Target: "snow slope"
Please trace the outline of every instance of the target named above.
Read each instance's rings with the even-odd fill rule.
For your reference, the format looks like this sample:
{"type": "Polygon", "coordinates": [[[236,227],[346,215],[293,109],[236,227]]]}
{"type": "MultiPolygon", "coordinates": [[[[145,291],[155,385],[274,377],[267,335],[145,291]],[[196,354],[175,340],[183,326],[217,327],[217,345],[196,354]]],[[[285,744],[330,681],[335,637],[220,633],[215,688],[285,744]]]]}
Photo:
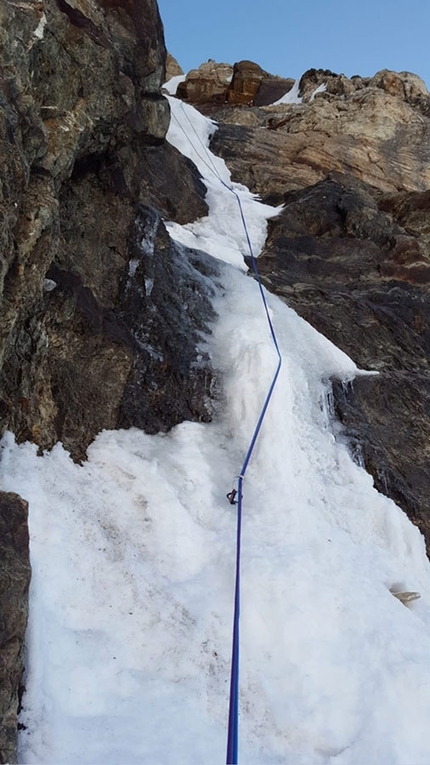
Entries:
{"type": "MultiPolygon", "coordinates": [[[[210,217],[183,228],[170,224],[172,236],[210,251],[225,260],[210,353],[224,385],[218,416],[212,424],[183,423],[168,434],[149,436],[137,430],[101,433],[89,450],[88,463],[76,466],[60,445],[41,459],[31,444],[17,446],[10,434],[2,439],[1,488],[18,492],[29,500],[33,575],[28,643],[28,673],[20,748],[20,763],[84,765],[192,765],[224,762],[225,753],[234,575],[235,510],[225,498],[238,471],[276,362],[256,283],[244,273],[242,255],[247,252],[235,198],[210,170],[212,161],[227,185],[230,177],[219,159],[206,157],[203,146],[214,126],[202,116],[172,99],[173,119],[169,139],[197,162],[208,186],[210,217]]],[[[353,462],[345,445],[332,434],[329,376],[349,381],[358,373],[354,363],[274,296],[267,296],[284,361],[280,378],[245,481],[241,629],[240,762],[254,765],[430,765],[430,569],[421,535],[395,504],[375,491],[370,477],[353,462]],[[406,607],[390,593],[390,588],[419,591],[422,598],[406,607]]],[[[274,211],[259,204],[245,188],[239,187],[257,251],[264,241],[266,219],[274,211]]]]}

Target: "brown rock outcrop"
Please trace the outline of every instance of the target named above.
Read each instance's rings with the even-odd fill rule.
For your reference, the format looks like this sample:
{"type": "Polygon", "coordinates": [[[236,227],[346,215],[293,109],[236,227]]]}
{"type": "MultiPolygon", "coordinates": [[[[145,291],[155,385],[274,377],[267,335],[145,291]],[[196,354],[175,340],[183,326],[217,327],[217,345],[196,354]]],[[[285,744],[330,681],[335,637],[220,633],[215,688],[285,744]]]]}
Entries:
{"type": "Polygon", "coordinates": [[[201,104],[209,102],[221,103],[226,102],[227,92],[233,73],[233,68],[230,64],[218,63],[211,59],[203,64],[197,69],[191,70],[187,73],[186,79],[178,85],[176,96],[193,104],[201,104]]]}
{"type": "Polygon", "coordinates": [[[189,71],[185,80],[178,85],[176,96],[193,104],[207,111],[211,104],[221,104],[226,102],[237,105],[248,104],[259,106],[272,103],[289,91],[294,84],[294,80],[278,77],[265,72],[259,65],[249,61],[240,61],[233,66],[210,59],[197,69],[189,71]]]}
{"type": "Polygon", "coordinates": [[[422,109],[427,114],[429,110],[428,92],[425,84],[421,78],[410,72],[396,72],[384,69],[378,72],[372,77],[363,78],[359,76],[348,78],[342,74],[335,74],[329,70],[317,69],[310,69],[304,73],[300,80],[299,87],[300,95],[305,103],[308,102],[317,88],[324,85],[326,94],[349,97],[356,91],[365,88],[379,88],[390,95],[405,101],[411,105],[422,109]]]}
{"type": "Polygon", "coordinates": [[[300,79],[299,88],[300,97],[302,98],[304,103],[308,103],[317,89],[323,85],[326,92],[333,95],[340,96],[349,96],[357,90],[362,88],[367,81],[359,77],[348,78],[344,75],[334,73],[330,70],[318,69],[310,69],[305,72],[300,79]]]}
{"type": "Polygon", "coordinates": [[[227,101],[232,104],[248,104],[253,103],[261,84],[263,78],[267,78],[268,74],[257,64],[251,61],[244,60],[234,64],[232,81],[228,88],[227,101]]]}
{"type": "Polygon", "coordinates": [[[30,579],[29,546],[27,519],[27,503],[16,494],[0,492],[0,557],[1,561],[0,574],[0,763],[16,763],[16,735],[19,694],[24,658],[24,641],[28,610],[28,590],[30,579]]]}
{"type": "Polygon", "coordinates": [[[399,73],[388,70],[382,70],[368,81],[369,88],[375,86],[380,88],[391,95],[405,101],[411,105],[422,109],[424,113],[429,114],[429,95],[425,84],[423,80],[415,74],[408,72],[401,72],[399,73]]]}
{"type": "Polygon", "coordinates": [[[294,80],[281,78],[270,74],[253,62],[244,60],[239,62],[234,65],[232,79],[227,92],[227,101],[231,104],[252,104],[256,106],[261,106],[267,104],[272,104],[290,90],[294,83],[294,80]]]}

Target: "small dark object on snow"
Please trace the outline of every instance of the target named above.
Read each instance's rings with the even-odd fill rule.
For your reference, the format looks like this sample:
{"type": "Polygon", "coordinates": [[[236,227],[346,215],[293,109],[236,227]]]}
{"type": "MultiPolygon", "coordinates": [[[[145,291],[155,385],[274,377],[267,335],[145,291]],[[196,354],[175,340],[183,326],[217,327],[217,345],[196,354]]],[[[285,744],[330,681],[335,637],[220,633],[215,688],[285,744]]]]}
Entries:
{"type": "Polygon", "coordinates": [[[235,505],[237,504],[237,500],[235,500],[236,494],[237,496],[237,490],[235,489],[231,489],[233,490],[226,495],[228,500],[231,505],[235,505]]]}

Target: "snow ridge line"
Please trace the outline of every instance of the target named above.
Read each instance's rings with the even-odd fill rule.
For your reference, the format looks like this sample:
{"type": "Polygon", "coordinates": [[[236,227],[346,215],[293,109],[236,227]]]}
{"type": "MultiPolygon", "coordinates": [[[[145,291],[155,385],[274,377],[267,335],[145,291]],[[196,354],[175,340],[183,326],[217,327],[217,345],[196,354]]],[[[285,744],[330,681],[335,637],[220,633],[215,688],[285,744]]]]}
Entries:
{"type": "Polygon", "coordinates": [[[225,188],[234,195],[237,201],[249,251],[253,271],[258,284],[273,344],[277,353],[278,361],[269,389],[267,393],[242,466],[237,478],[237,491],[234,487],[231,492],[227,494],[230,504],[237,504],[236,562],[235,571],[235,587],[230,690],[227,747],[226,765],[238,765],[238,732],[239,702],[240,618],[240,596],[241,550],[241,539],[243,508],[243,497],[242,490],[244,478],[279,375],[282,364],[282,357],[273,325],[260,277],[241,201],[239,196],[235,189],[224,181],[217,170],[208,151],[187,114],[181,101],[181,109],[209,161],[205,160],[197,150],[188,134],[173,112],[172,114],[180,128],[196,153],[208,168],[218,179],[225,188]]]}

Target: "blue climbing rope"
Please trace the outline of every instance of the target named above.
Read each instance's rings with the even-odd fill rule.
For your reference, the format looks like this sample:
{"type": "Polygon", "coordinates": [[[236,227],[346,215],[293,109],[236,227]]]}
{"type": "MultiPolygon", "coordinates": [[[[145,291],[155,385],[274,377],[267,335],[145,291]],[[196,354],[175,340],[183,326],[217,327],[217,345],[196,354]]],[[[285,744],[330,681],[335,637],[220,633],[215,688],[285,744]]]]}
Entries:
{"type": "Polygon", "coordinates": [[[282,358],[260,278],[247,227],[240,199],[234,189],[230,189],[235,195],[238,203],[250,253],[251,264],[258,283],[272,339],[278,358],[276,369],[267,393],[244,460],[238,479],[238,488],[227,495],[231,504],[235,504],[235,498],[237,494],[237,523],[236,546],[236,566],[232,650],[231,669],[229,714],[226,765],[237,765],[238,761],[239,694],[239,639],[240,617],[240,589],[241,555],[242,507],[242,487],[246,472],[271,398],[278,378],[282,363],[282,358]]]}
{"type": "Polygon", "coordinates": [[[237,506],[236,553],[234,606],[230,690],[226,765],[237,765],[238,759],[239,702],[240,606],[240,594],[242,523],[242,490],[244,478],[279,375],[282,363],[282,358],[257,266],[241,201],[237,192],[222,179],[206,147],[203,143],[181,102],[182,111],[202,147],[209,162],[199,153],[178,119],[174,116],[177,123],[198,156],[227,190],[234,195],[237,201],[249,251],[252,268],[259,288],[273,344],[277,354],[278,362],[249,445],[240,473],[237,477],[237,489],[233,488],[227,496],[230,503],[237,506]]]}

